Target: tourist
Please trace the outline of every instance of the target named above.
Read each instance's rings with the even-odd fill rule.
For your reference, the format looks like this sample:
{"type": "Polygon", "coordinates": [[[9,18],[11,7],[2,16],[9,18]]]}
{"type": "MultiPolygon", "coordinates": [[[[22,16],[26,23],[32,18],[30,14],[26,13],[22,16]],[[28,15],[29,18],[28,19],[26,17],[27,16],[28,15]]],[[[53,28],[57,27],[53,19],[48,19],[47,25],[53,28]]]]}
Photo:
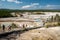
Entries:
{"type": "Polygon", "coordinates": [[[2,28],[4,32],[5,30],[5,25],[1,26],[4,28],[2,28]]]}
{"type": "Polygon", "coordinates": [[[8,28],[9,32],[11,30],[11,26],[9,26],[8,28]]]}
{"type": "Polygon", "coordinates": [[[23,28],[25,28],[25,25],[23,23],[23,28]]]}

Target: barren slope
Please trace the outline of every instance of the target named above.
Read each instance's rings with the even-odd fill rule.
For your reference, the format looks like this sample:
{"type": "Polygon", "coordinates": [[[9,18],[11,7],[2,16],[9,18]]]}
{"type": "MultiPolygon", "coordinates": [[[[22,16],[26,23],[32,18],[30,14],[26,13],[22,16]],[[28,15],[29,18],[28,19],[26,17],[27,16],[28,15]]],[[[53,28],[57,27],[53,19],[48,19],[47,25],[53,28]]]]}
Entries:
{"type": "Polygon", "coordinates": [[[49,28],[41,28],[28,31],[20,35],[20,37],[16,40],[60,40],[60,27],[53,27],[49,28]]]}

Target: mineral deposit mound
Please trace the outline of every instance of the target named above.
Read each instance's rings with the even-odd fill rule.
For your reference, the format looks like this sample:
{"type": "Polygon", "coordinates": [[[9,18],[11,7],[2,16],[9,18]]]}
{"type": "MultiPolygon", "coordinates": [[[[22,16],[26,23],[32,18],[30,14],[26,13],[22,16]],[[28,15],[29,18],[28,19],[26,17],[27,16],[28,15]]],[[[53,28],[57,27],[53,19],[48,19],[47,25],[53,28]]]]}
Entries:
{"type": "Polygon", "coordinates": [[[16,40],[60,40],[60,27],[53,27],[49,28],[42,28],[31,30],[21,34],[19,38],[16,40]]]}

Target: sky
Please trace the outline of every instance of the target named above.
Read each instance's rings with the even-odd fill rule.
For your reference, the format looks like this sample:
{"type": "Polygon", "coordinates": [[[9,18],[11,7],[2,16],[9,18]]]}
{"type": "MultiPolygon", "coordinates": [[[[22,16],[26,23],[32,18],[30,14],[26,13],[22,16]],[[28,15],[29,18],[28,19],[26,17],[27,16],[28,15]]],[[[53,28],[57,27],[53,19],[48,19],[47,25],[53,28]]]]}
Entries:
{"type": "Polygon", "coordinates": [[[30,10],[43,9],[60,9],[60,0],[0,0],[0,9],[13,9],[26,10],[30,10]]]}

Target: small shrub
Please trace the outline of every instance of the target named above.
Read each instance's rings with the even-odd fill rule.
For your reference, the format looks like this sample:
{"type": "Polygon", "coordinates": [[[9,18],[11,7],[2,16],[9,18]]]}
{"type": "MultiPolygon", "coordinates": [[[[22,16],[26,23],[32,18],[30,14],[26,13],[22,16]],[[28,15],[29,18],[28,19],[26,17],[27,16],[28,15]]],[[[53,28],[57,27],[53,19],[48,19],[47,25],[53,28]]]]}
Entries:
{"type": "Polygon", "coordinates": [[[17,28],[16,24],[12,23],[11,27],[13,28],[17,28]]]}
{"type": "Polygon", "coordinates": [[[47,28],[48,28],[48,26],[44,26],[47,28]]]}
{"type": "Polygon", "coordinates": [[[60,22],[58,24],[60,27],[60,22]]]}
{"type": "Polygon", "coordinates": [[[0,30],[1,28],[1,23],[0,25],[0,30]]]}

